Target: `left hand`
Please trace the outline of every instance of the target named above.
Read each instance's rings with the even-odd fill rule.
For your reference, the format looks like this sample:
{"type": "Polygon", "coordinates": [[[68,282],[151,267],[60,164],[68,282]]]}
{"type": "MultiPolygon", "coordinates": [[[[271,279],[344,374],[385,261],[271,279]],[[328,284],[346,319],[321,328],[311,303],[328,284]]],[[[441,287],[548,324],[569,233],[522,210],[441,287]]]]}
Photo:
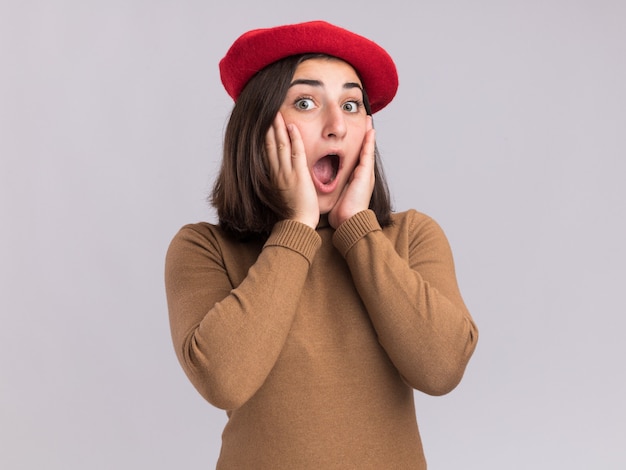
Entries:
{"type": "Polygon", "coordinates": [[[367,129],[362,146],[358,164],[353,171],[337,202],[329,214],[329,222],[332,227],[336,229],[349,218],[361,211],[368,209],[374,187],[375,179],[374,167],[375,159],[375,131],[372,126],[372,119],[369,115],[368,120],[367,129]]]}

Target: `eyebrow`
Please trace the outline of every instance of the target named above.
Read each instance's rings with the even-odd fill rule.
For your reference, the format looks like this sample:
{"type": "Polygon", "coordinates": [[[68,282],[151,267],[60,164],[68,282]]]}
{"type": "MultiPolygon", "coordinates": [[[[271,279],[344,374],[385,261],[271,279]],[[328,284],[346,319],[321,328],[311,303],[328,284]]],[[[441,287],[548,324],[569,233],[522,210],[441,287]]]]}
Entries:
{"type": "MultiPolygon", "coordinates": [[[[323,83],[319,80],[307,79],[297,79],[290,83],[290,87],[301,84],[316,87],[324,87],[323,83]]],[[[350,89],[357,88],[363,92],[361,85],[355,82],[346,82],[343,86],[344,89],[350,89]]]]}

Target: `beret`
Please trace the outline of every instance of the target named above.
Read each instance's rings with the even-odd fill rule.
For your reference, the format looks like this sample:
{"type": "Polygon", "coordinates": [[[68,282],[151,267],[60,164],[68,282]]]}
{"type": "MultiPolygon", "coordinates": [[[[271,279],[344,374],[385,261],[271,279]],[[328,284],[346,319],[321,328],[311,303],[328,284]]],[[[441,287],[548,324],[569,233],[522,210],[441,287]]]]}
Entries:
{"type": "Polygon", "coordinates": [[[248,31],[236,39],[219,64],[221,80],[227,92],[235,101],[249,80],[260,70],[272,63],[289,56],[310,53],[321,53],[336,57],[350,64],[357,72],[361,78],[369,99],[372,113],[382,110],[394,97],[398,87],[398,77],[396,67],[390,55],[381,47],[369,39],[324,21],[311,21],[302,23],[285,25],[248,31]]]}

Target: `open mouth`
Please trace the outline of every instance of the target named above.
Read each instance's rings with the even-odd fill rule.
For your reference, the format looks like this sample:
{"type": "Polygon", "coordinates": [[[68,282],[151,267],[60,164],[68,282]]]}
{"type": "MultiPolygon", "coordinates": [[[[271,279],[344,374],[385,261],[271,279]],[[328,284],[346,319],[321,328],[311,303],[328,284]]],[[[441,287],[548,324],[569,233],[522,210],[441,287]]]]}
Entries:
{"type": "Polygon", "coordinates": [[[317,161],[313,167],[313,172],[315,176],[319,182],[325,185],[330,184],[336,177],[339,169],[339,165],[340,161],[339,156],[334,154],[330,154],[323,157],[317,161]]]}

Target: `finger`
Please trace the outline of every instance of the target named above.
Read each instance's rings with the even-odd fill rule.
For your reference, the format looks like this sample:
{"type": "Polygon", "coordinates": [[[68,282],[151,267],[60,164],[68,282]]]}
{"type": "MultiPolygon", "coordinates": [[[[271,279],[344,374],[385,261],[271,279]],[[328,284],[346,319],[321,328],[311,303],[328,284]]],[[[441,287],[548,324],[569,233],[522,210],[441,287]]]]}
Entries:
{"type": "MultiPolygon", "coordinates": [[[[289,153],[288,143],[289,139],[287,135],[284,122],[280,113],[278,112],[266,134],[265,144],[268,160],[273,171],[277,172],[284,166],[285,160],[285,152],[289,153]]],[[[289,164],[289,170],[291,167],[289,164]]]]}
{"type": "Polygon", "coordinates": [[[293,167],[298,170],[308,170],[304,145],[300,132],[296,125],[291,123],[285,127],[287,129],[290,141],[291,152],[290,157],[292,161],[291,163],[293,167]]]}
{"type": "Polygon", "coordinates": [[[359,181],[359,187],[367,191],[371,191],[373,187],[375,176],[375,130],[371,127],[365,134],[359,158],[359,161],[351,176],[349,181],[350,185],[359,181]]]}
{"type": "Polygon", "coordinates": [[[375,157],[375,136],[376,132],[374,128],[370,128],[365,134],[364,141],[362,146],[359,165],[364,167],[373,171],[374,167],[375,157]]]}
{"type": "Polygon", "coordinates": [[[268,130],[266,134],[265,143],[267,158],[271,169],[275,172],[279,170],[279,165],[277,149],[276,135],[274,123],[268,130]]]}
{"type": "Polygon", "coordinates": [[[286,170],[291,170],[292,166],[291,159],[291,155],[292,151],[291,147],[290,138],[282,114],[278,111],[273,124],[276,142],[276,150],[280,167],[286,170]]]}

